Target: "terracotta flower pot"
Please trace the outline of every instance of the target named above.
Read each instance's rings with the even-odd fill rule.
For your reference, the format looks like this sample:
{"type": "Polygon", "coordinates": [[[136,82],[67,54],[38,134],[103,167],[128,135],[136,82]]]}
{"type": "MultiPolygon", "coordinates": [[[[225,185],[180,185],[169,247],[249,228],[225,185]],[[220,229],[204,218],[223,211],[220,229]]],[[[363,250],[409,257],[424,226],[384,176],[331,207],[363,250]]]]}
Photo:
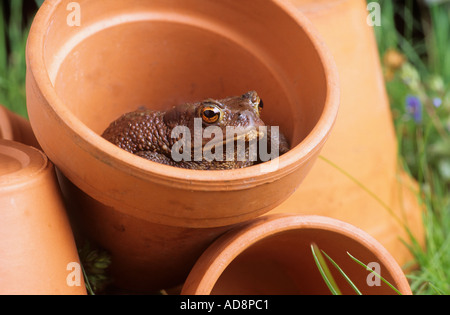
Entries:
{"type": "Polygon", "coordinates": [[[30,124],[28,120],[12,112],[6,108],[0,105],[0,139],[12,140],[26,144],[34,147],[39,148],[39,145],[35,137],[30,124]]]}
{"type": "MultiPolygon", "coordinates": [[[[181,294],[188,295],[227,294],[245,294],[249,295],[282,294],[286,295],[299,294],[331,294],[318,270],[311,251],[311,244],[314,243],[334,260],[363,294],[398,294],[388,286],[350,258],[347,252],[367,265],[372,262],[377,272],[403,294],[411,294],[409,284],[400,267],[392,256],[373,238],[361,230],[349,224],[330,218],[315,216],[273,215],[259,218],[248,224],[234,229],[222,236],[208,248],[196,263],[184,285],[181,294]]],[[[327,263],[342,294],[355,294],[354,290],[331,263],[327,263]]]]}
{"type": "Polygon", "coordinates": [[[411,254],[402,241],[411,241],[403,225],[407,226],[420,243],[424,238],[421,208],[417,200],[417,186],[401,169],[397,161],[397,144],[388,100],[385,89],[380,61],[373,28],[367,24],[368,13],[366,0],[289,0],[311,20],[323,37],[337,64],[340,79],[341,95],[340,111],[333,131],[323,150],[321,155],[355,178],[359,183],[355,182],[336,168],[323,160],[318,160],[311,172],[296,193],[273,212],[278,213],[316,214],[332,217],[359,227],[373,236],[385,246],[402,265],[411,260],[411,254]],[[382,204],[361,188],[360,183],[380,199],[382,204]]]}
{"type": "Polygon", "coordinates": [[[112,270],[118,284],[135,288],[158,288],[181,282],[205,247],[221,233],[232,225],[264,214],[289,197],[307,174],[329,134],[336,117],[338,105],[337,77],[332,60],[309,23],[301,14],[290,9],[280,0],[260,1],[248,0],[110,1],[91,0],[79,1],[82,16],[80,27],[70,27],[67,23],[67,1],[51,0],[44,3],[37,15],[30,32],[27,51],[27,91],[29,116],[37,137],[43,148],[69,182],[65,183],[67,196],[72,203],[78,202],[76,213],[91,237],[113,254],[112,270]],[[260,166],[230,171],[199,171],[178,169],[147,161],[123,151],[99,136],[110,123],[123,113],[134,110],[143,105],[155,109],[169,108],[174,105],[207,97],[219,98],[241,94],[248,90],[256,90],[265,101],[263,119],[267,124],[279,126],[295,148],[279,159],[279,166],[275,171],[261,172],[260,166]]]}
{"type": "Polygon", "coordinates": [[[71,229],[66,214],[55,175],[53,166],[42,152],[29,146],[8,140],[0,140],[0,294],[43,294],[47,295],[62,294],[86,294],[77,251],[71,229]],[[77,270],[81,273],[76,274],[77,270]]]}

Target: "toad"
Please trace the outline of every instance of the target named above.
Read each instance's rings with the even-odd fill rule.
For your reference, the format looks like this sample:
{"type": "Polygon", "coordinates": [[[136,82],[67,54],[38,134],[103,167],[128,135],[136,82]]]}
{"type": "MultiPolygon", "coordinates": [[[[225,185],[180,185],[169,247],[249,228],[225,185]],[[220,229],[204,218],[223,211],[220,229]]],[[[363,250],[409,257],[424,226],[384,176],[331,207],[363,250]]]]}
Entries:
{"type": "Polygon", "coordinates": [[[121,148],[133,154],[152,161],[181,168],[201,170],[224,170],[248,167],[275,158],[289,150],[289,144],[285,137],[275,128],[266,126],[260,117],[264,104],[256,92],[252,91],[239,96],[231,97],[219,100],[209,99],[200,102],[178,105],[166,111],[157,111],[146,109],[141,109],[124,115],[112,123],[101,136],[121,148]],[[270,151],[269,155],[260,153],[270,151]],[[265,150],[261,150],[262,144],[265,150]]]}

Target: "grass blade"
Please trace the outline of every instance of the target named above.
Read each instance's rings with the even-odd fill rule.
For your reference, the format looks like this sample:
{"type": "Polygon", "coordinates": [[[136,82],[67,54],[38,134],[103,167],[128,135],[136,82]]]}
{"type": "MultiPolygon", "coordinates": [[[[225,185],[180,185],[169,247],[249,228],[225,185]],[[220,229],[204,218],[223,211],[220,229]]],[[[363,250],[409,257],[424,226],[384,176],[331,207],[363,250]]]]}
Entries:
{"type": "Polygon", "coordinates": [[[314,259],[319,271],[324,281],[329,289],[333,295],[342,295],[342,294],[337,285],[329,269],[323,256],[322,255],[320,250],[317,245],[313,243],[312,245],[311,243],[311,248],[314,259]]]}
{"type": "Polygon", "coordinates": [[[325,256],[333,265],[341,274],[349,284],[352,288],[358,295],[362,295],[362,293],[361,292],[351,280],[339,266],[327,253],[322,250],[322,252],[325,256]]]}
{"type": "Polygon", "coordinates": [[[85,286],[89,295],[95,295],[95,292],[93,290],[91,285],[87,274],[82,264],[81,263],[81,268],[83,273],[85,284],[85,286]]]}
{"type": "Polygon", "coordinates": [[[376,201],[377,201],[379,205],[383,207],[396,221],[406,229],[408,229],[407,228],[403,222],[394,212],[392,208],[388,205],[365,185],[349,173],[330,160],[321,155],[320,154],[318,158],[325,162],[338,171],[350,180],[360,188],[364,191],[376,201]]]}
{"type": "Polygon", "coordinates": [[[347,251],[347,253],[350,257],[353,260],[360,265],[364,267],[364,268],[372,273],[380,279],[399,295],[402,295],[402,293],[380,275],[356,258],[349,253],[347,251]]]}
{"type": "Polygon", "coordinates": [[[438,288],[430,282],[428,283],[431,288],[438,294],[436,295],[446,295],[443,291],[438,288]]]}
{"type": "Polygon", "coordinates": [[[8,55],[7,51],[6,38],[6,28],[4,20],[3,5],[0,5],[0,77],[2,77],[6,76],[7,64],[8,55]]]}

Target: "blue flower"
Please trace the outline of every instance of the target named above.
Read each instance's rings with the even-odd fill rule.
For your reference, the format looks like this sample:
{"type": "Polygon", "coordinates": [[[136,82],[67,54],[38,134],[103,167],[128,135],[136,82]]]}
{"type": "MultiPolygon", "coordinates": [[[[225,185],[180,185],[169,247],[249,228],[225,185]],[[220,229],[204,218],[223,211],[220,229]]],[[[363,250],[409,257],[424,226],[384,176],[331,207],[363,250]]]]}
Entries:
{"type": "Polygon", "coordinates": [[[441,106],[442,104],[442,99],[438,97],[434,97],[432,101],[434,106],[437,108],[441,106]]]}
{"type": "Polygon", "coordinates": [[[423,117],[422,115],[422,111],[423,107],[421,101],[417,96],[409,95],[406,99],[406,109],[409,114],[413,117],[416,123],[418,123],[422,122],[423,117]]]}

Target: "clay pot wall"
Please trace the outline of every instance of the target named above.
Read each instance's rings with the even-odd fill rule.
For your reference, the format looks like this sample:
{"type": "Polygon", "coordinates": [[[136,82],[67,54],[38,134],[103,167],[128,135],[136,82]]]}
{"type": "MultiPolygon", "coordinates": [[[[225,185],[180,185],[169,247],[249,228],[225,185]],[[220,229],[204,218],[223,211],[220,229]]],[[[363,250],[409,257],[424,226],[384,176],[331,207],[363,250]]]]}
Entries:
{"type": "Polygon", "coordinates": [[[80,263],[71,228],[65,210],[54,170],[53,165],[41,151],[26,145],[12,141],[0,139],[0,294],[35,294],[53,295],[58,294],[71,295],[86,294],[80,263]]]}
{"type": "Polygon", "coordinates": [[[82,23],[78,28],[67,25],[67,1],[46,1],[33,22],[27,48],[27,97],[29,116],[37,138],[45,151],[60,171],[65,195],[74,209],[70,212],[82,222],[88,236],[112,253],[114,275],[118,285],[145,289],[158,288],[182,282],[197,258],[212,240],[234,225],[264,214],[288,198],[300,184],[314,163],[331,130],[336,117],[339,99],[338,79],[332,59],[310,24],[301,13],[292,10],[282,1],[227,0],[221,1],[198,0],[162,1],[78,1],[82,9],[82,23]],[[260,166],[230,171],[199,171],[178,169],[147,161],[124,151],[99,137],[108,124],[122,114],[144,105],[154,109],[164,109],[180,103],[212,97],[217,98],[242,94],[255,89],[264,100],[263,120],[270,125],[278,125],[294,147],[279,159],[277,167],[271,171],[263,171],[260,166]]]}
{"type": "MultiPolygon", "coordinates": [[[[314,216],[271,215],[256,219],[246,225],[235,229],[222,236],[208,248],[195,265],[182,289],[182,294],[190,295],[195,294],[226,294],[230,295],[241,294],[251,295],[280,294],[288,295],[297,294],[331,294],[320,273],[312,255],[311,244],[315,244],[335,261],[360,291],[363,295],[380,294],[398,294],[378,278],[378,280],[363,267],[359,265],[348,256],[347,252],[367,265],[374,266],[379,274],[403,294],[411,294],[408,282],[400,267],[383,246],[365,232],[346,223],[325,217],[314,216]]],[[[326,261],[342,294],[357,294],[335,267],[328,261],[326,261]]]]}

